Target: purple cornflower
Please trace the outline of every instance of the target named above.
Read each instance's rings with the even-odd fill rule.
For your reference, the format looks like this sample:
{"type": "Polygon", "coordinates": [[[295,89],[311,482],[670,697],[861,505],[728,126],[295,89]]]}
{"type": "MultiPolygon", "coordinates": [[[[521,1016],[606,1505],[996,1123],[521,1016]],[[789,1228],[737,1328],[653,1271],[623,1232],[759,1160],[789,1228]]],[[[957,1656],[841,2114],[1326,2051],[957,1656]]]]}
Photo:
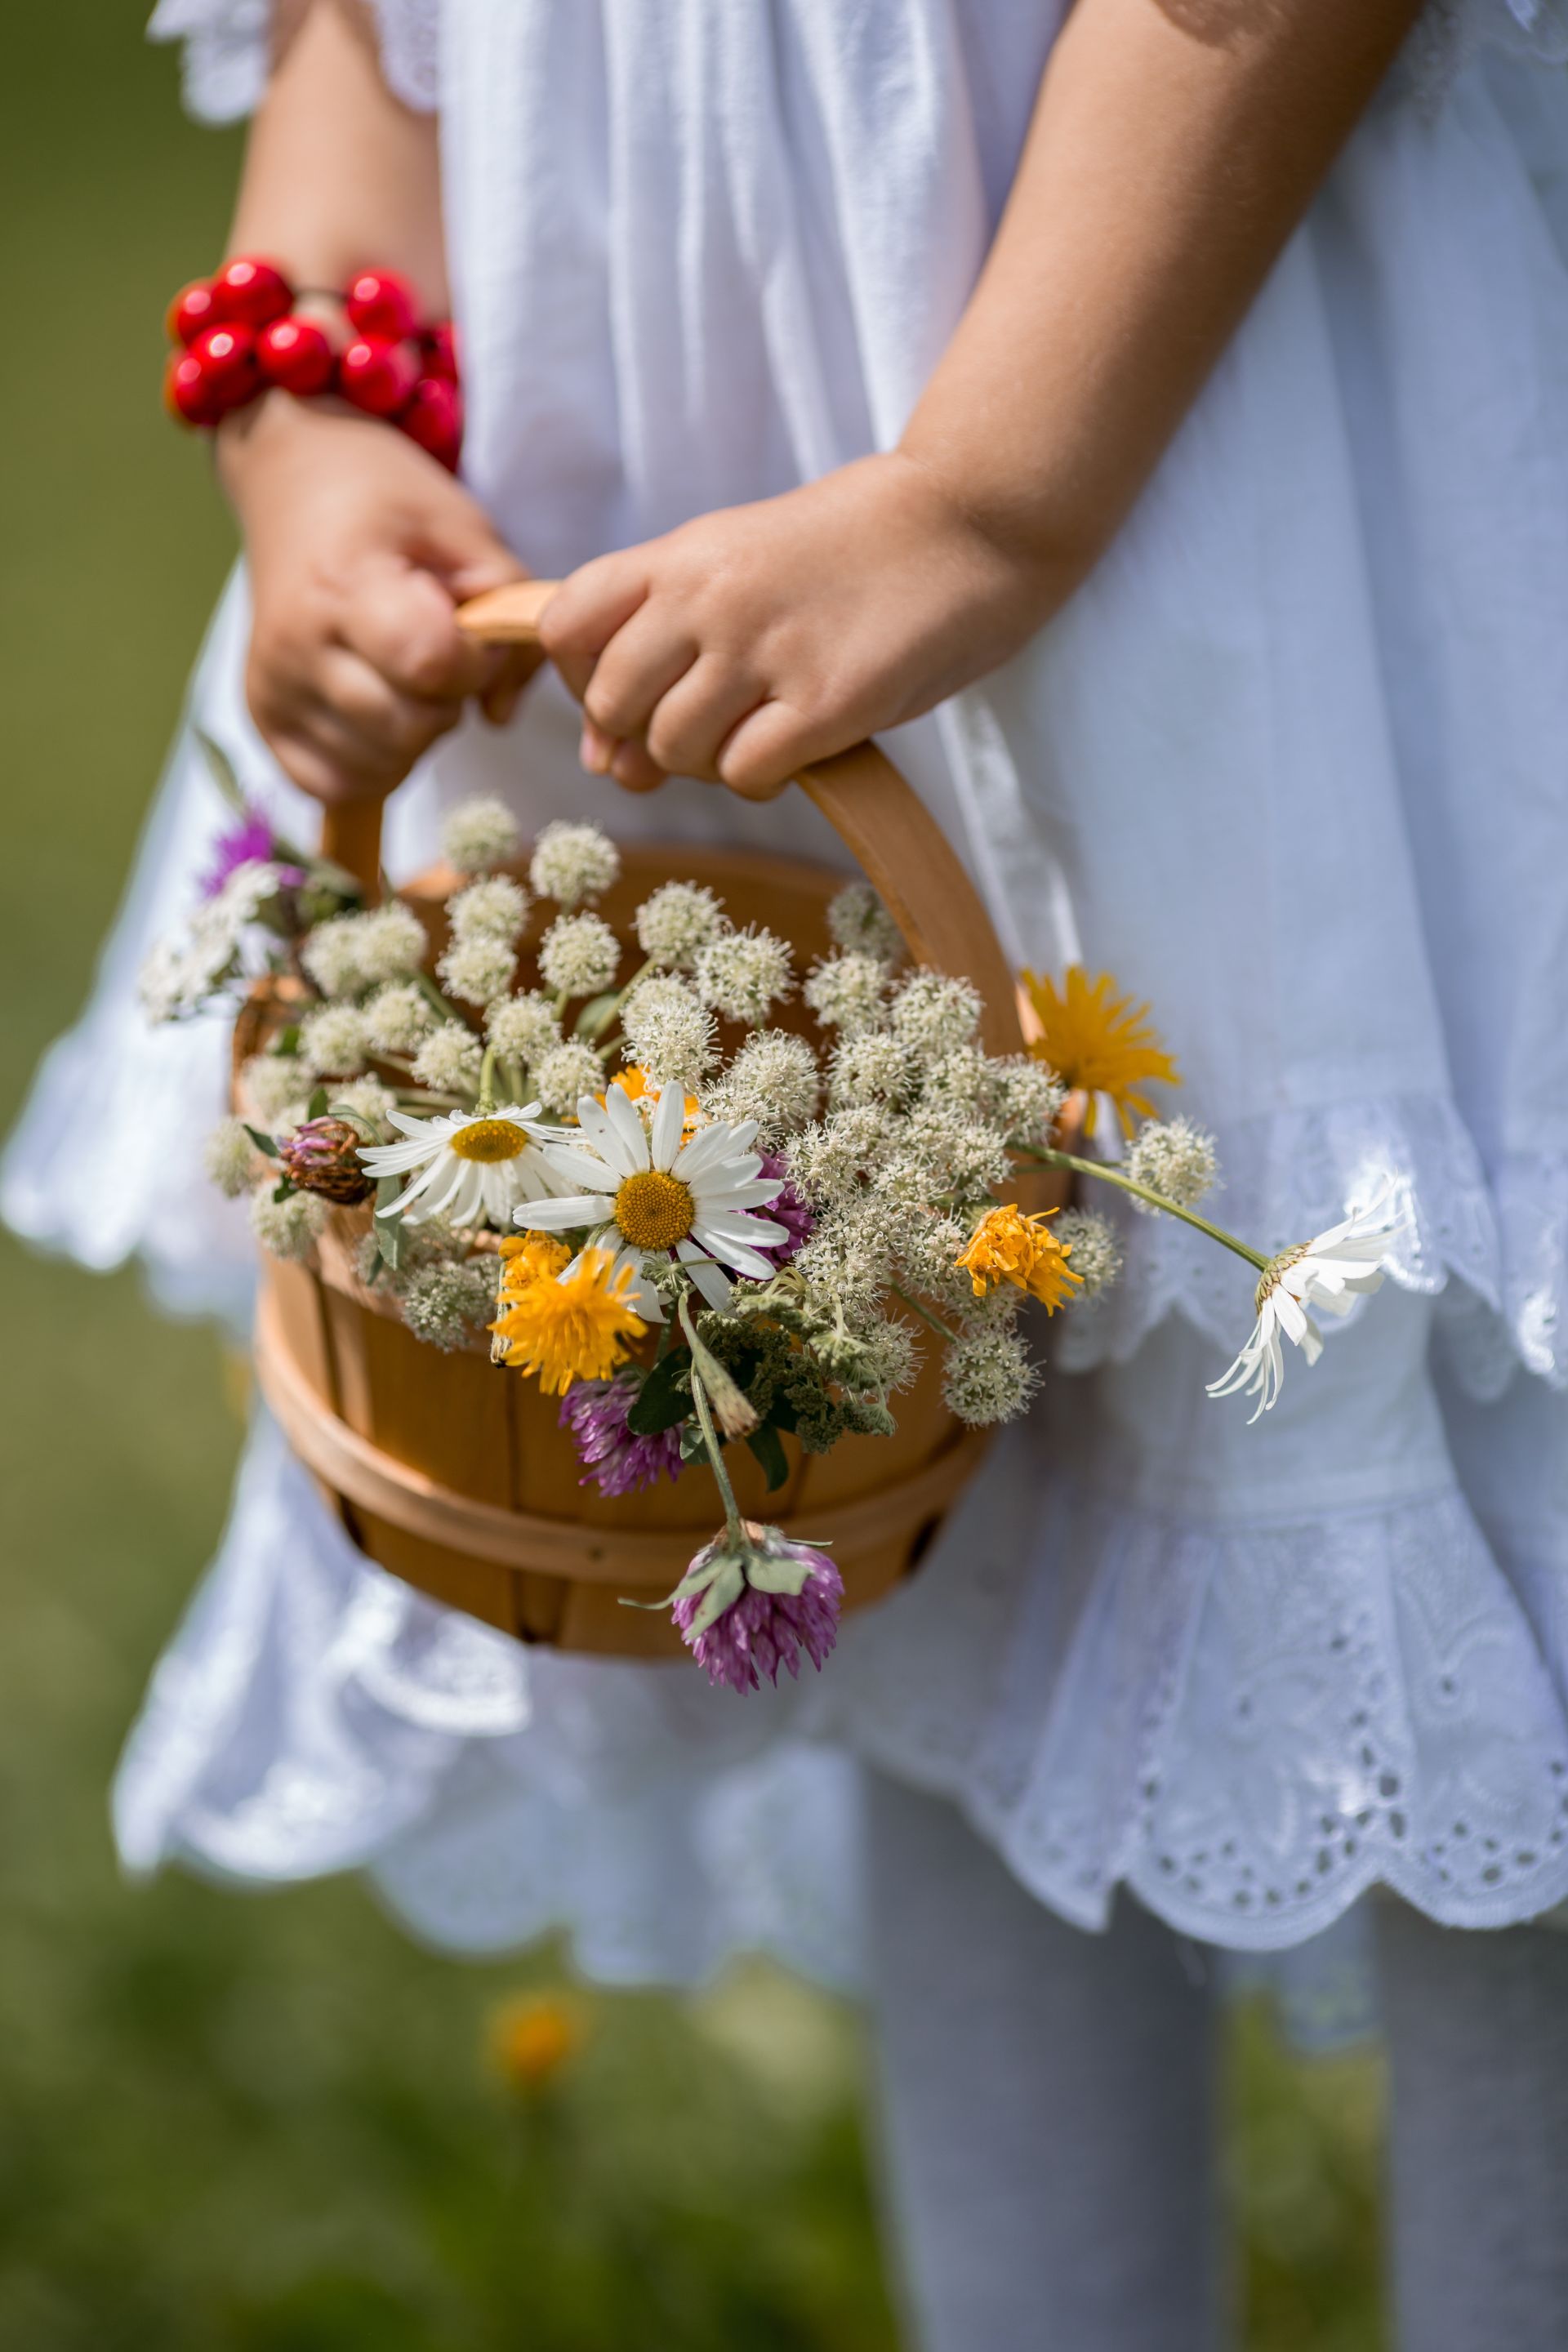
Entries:
{"type": "MultiPolygon", "coordinates": [[[[201,895],[207,899],[217,896],[234,873],[245,864],[271,862],[277,847],[270,824],[259,812],[247,806],[245,814],[228,830],[218,835],[214,845],[214,863],[201,884],[201,895]]],[[[287,865],[279,869],[279,881],[287,887],[295,887],[306,878],[301,868],[287,865]]]]}
{"type": "Polygon", "coordinates": [[[595,1483],[603,1496],[613,1496],[637,1492],[654,1485],[662,1475],[676,1479],[681,1466],[679,1426],[648,1436],[631,1433],[626,1426],[627,1415],[641,1388],[636,1375],[624,1370],[611,1378],[577,1380],[567,1391],[559,1414],[559,1425],[571,1431],[585,1474],[579,1484],[595,1483]]]}
{"type": "Polygon", "coordinates": [[[836,1643],[844,1582],[835,1563],[821,1550],[788,1540],[778,1528],[744,1522],[746,1541],[740,1549],[726,1532],[699,1553],[673,1600],[673,1619],[712,1685],[741,1692],[759,1688],[763,1675],[775,1685],[781,1665],[797,1679],[802,1648],[819,1671],[836,1643]]]}
{"type": "Polygon", "coordinates": [[[758,1252],[776,1266],[784,1266],[816,1230],[816,1213],[788,1175],[784,1156],[773,1152],[763,1157],[760,1174],[763,1179],[782,1180],[782,1190],[761,1213],[787,1227],[788,1240],[762,1249],[758,1252]]]}

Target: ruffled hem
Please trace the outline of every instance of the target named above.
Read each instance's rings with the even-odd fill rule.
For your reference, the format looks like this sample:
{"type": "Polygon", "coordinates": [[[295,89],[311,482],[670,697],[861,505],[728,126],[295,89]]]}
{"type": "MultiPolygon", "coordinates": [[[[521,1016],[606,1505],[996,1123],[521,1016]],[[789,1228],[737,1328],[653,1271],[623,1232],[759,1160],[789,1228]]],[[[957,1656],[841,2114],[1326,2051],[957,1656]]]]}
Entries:
{"type": "Polygon", "coordinates": [[[884,1769],[955,1800],[1039,1898],[1084,1928],[1104,1927],[1119,1884],[1181,1932],[1231,1949],[1266,1951],[1300,1944],[1334,1924],[1370,1886],[1385,1885],[1444,1925],[1491,1928],[1538,1916],[1568,1897],[1568,1718],[1525,1612],[1462,1498],[1451,1489],[1387,1507],[1291,1525],[1228,1528],[1139,1511],[1085,1490],[1058,1496],[1042,1528],[1037,1573],[938,1562],[855,1657],[855,1739],[884,1769]]]}
{"type": "Polygon", "coordinates": [[[385,1577],[351,1546],[265,1421],[253,1444],[222,1555],[154,1683],[118,1778],[114,1817],[122,1857],[138,1871],[174,1858],[232,1878],[282,1881],[363,1866],[416,1932],[454,1950],[496,1950],[565,1927],[589,1971],[618,1979],[689,1980],[758,1946],[836,1983],[855,1980],[861,1947],[853,1757],[956,1801],[1038,1898],[1086,1929],[1104,1927],[1119,1883],[1182,1932],[1240,1951],[1303,1944],[1381,1883],[1446,1925],[1490,1928],[1537,1916],[1568,1897],[1568,1733],[1553,1614],[1539,1608],[1540,1637],[1456,1489],[1297,1523],[1226,1528],[1131,1507],[1084,1488],[1039,1501],[1037,1444],[1001,1448],[917,1581],[884,1608],[850,1622],[822,1680],[740,1702],[689,1672],[531,1654],[385,1577]]]}
{"type": "MultiPolygon", "coordinates": [[[[214,123],[232,121],[253,113],[265,92],[270,69],[272,0],[159,0],[148,28],[152,40],[183,42],[183,88],[186,108],[197,119],[214,123]]],[[[439,0],[372,0],[385,80],[395,95],[414,110],[433,110],[439,96],[439,0]]]]}
{"type": "MultiPolygon", "coordinates": [[[[1267,1250],[1279,1249],[1322,1231],[1389,1184],[1407,1223],[1388,1270],[1405,1290],[1434,1296],[1456,1282],[1464,1287],[1446,1316],[1447,1349],[1460,1382],[1475,1397],[1495,1397],[1519,1364],[1560,1388],[1568,1382],[1568,1156],[1515,1154],[1490,1187],[1474,1142],[1455,1106],[1442,1097],[1413,1097],[1344,1102],[1219,1127],[1216,1136],[1224,1185],[1213,1211],[1230,1228],[1267,1250]]],[[[1070,1371],[1130,1360],[1165,1317],[1176,1311],[1229,1356],[1249,1327],[1250,1279],[1239,1264],[1192,1229],[1167,1218],[1130,1213],[1106,1187],[1085,1187],[1120,1225],[1127,1265],[1115,1288],[1064,1318],[1058,1360],[1070,1371]]],[[[1328,1336],[1350,1328],[1366,1308],[1364,1299],[1328,1336]]]]}

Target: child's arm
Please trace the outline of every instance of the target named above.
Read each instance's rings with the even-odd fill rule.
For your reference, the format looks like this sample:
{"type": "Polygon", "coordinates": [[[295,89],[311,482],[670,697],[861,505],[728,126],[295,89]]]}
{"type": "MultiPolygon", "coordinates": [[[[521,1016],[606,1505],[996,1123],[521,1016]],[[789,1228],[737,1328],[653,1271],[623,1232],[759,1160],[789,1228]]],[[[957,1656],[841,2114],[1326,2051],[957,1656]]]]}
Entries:
{"type": "Polygon", "coordinates": [[[747,796],[766,796],[805,762],[917,714],[1004,661],[1056,611],[1106,547],[1396,52],[1420,0],[1078,0],[1046,73],[1018,178],[976,292],[898,448],[771,501],[721,512],[580,570],[547,608],[543,640],[585,702],[584,763],[639,790],[671,771],[720,780],[747,796]]]}
{"type": "MultiPolygon", "coordinates": [[[[327,800],[388,792],[431,741],[457,722],[467,696],[479,694],[490,717],[507,716],[525,667],[510,657],[477,652],[452,625],[453,600],[518,577],[521,569],[468,494],[410,440],[337,403],[296,401],[276,391],[225,422],[218,434],[218,469],[245,533],[255,608],[246,687],[255,719],[284,768],[301,787],[327,800]]],[[[372,46],[351,9],[335,0],[303,0],[285,21],[288,37],[251,141],[233,240],[235,250],[275,255],[298,283],[341,287],[355,270],[375,263],[408,276],[432,313],[447,307],[435,125],[395,101],[382,81],[372,46]]]]}

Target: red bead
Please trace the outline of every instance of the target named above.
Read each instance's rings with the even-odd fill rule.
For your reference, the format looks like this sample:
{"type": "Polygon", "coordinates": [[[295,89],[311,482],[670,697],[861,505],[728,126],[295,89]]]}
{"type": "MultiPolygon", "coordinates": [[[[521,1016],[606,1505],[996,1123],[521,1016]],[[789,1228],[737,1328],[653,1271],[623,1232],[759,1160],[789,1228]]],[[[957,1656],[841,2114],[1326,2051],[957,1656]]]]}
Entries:
{"type": "Polygon", "coordinates": [[[222,413],[244,404],[255,394],[258,380],[256,355],[256,339],[249,327],[226,323],[202,331],[190,347],[189,355],[199,363],[205,383],[209,401],[222,413]]]}
{"type": "Polygon", "coordinates": [[[217,322],[219,315],[211,281],[199,279],[187,285],[174,298],[166,311],[165,323],[170,341],[188,346],[203,329],[217,322]]]}
{"type": "Polygon", "coordinates": [[[402,430],[449,470],[456,470],[461,446],[463,423],[461,395],[454,385],[441,378],[431,376],[420,380],[399,422],[402,430]]]}
{"type": "Polygon", "coordinates": [[[226,265],[212,283],[217,315],[223,321],[245,325],[255,331],[287,313],[292,308],[293,293],[286,278],[269,261],[250,257],[237,257],[226,265]]]}
{"type": "Polygon", "coordinates": [[[393,417],[405,406],[418,379],[418,369],[412,349],[405,343],[361,335],[347,346],[339,363],[340,388],[344,398],[355,406],[376,416],[393,417]]]}
{"type": "Polygon", "coordinates": [[[214,401],[212,388],[201,361],[190,351],[177,350],[170,354],[164,375],[164,400],[170,414],[192,425],[209,426],[216,424],[223,412],[221,404],[214,401]]]}
{"type": "Polygon", "coordinates": [[[425,374],[456,384],[459,379],[455,331],[450,321],[440,321],[426,330],[422,338],[425,374]]]}
{"type": "Polygon", "coordinates": [[[361,336],[395,343],[410,334],[416,325],[417,307],[408,282],[395,273],[368,269],[355,276],[344,298],[348,320],[361,336]]]}
{"type": "Polygon", "coordinates": [[[287,315],[266,327],[257,340],[257,355],[261,375],[268,382],[298,396],[306,397],[323,392],[331,384],[337,365],[331,343],[322,330],[312,322],[287,315]]]}

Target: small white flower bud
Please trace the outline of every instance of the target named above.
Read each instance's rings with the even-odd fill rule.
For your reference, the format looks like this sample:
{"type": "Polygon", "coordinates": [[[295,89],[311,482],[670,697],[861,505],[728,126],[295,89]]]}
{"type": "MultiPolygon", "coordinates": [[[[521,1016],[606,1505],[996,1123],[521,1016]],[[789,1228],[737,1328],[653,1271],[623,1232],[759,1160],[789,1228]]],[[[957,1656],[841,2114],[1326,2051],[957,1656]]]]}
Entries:
{"type": "Polygon", "coordinates": [[[306,1014],[300,1025],[300,1054],[309,1070],[318,1075],[353,1076],[363,1070],[367,1057],[367,1040],[364,1023],[357,1009],[346,1003],[328,1003],[306,1014]]]}
{"type": "Polygon", "coordinates": [[[413,1065],[413,1075],[418,1085],[444,1093],[462,1095],[477,1089],[482,1065],[482,1048],[479,1038],[462,1022],[441,1023],[423,1043],[413,1065]]]}
{"type": "Polygon", "coordinates": [[[545,1109],[561,1117],[574,1113],[580,1097],[604,1092],[605,1082],[602,1066],[593,1049],[580,1041],[569,1040],[552,1048],[537,1062],[531,1072],[532,1084],[545,1109]]]}
{"type": "Polygon", "coordinates": [[[205,1171],[210,1180],[227,1196],[234,1199],[249,1191],[255,1181],[260,1156],[243,1123],[235,1117],[222,1120],[205,1140],[203,1156],[205,1171]]]}
{"type": "Polygon", "coordinates": [[[613,930],[598,917],[591,913],[561,916],[547,930],[539,948],[539,969],[547,987],[571,999],[595,995],[613,985],[622,953],[613,930]]]}
{"type": "Polygon", "coordinates": [[[516,974],[516,958],[506,940],[481,931],[455,939],[439,961],[438,972],[450,995],[460,1002],[484,1006],[510,991],[516,974]]]}
{"type": "Polygon", "coordinates": [[[636,919],[637,937],[646,957],[668,968],[689,968],[701,948],[719,937],[726,926],[722,908],[711,889],[692,883],[677,881],[666,884],[652,893],[638,910],[636,919]]]}
{"type": "MultiPolygon", "coordinates": [[[[1180,1116],[1167,1121],[1148,1121],[1141,1127],[1126,1156],[1126,1171],[1132,1180],[1184,1207],[1194,1207],[1215,1186],[1218,1171],[1215,1138],[1180,1116]]],[[[1151,1204],[1130,1195],[1132,1207],[1146,1214],[1161,1213],[1151,1204]]]]}
{"type": "Polygon", "coordinates": [[[308,1258],[328,1219],[328,1203],[316,1194],[297,1191],[278,1201],[273,1198],[274,1180],[269,1180],[251,1194],[250,1221],[256,1238],[272,1255],[295,1262],[308,1258]]]}
{"type": "Polygon", "coordinates": [[[530,901],[522,887],[506,875],[494,875],[473,883],[448,900],[447,913],[454,939],[463,940],[480,935],[510,944],[515,940],[526,922],[530,901]]]}
{"type": "Polygon", "coordinates": [[[545,825],[538,838],[531,863],[530,877],[534,891],[568,909],[608,888],[619,874],[620,859],[616,845],[603,830],[593,824],[558,820],[545,825]]]}
{"type": "Polygon", "coordinates": [[[516,854],[521,837],[517,820],[506,804],[493,796],[475,796],[456,805],[446,817],[442,835],[444,853],[448,862],[464,874],[480,874],[503,864],[516,854]]]}

